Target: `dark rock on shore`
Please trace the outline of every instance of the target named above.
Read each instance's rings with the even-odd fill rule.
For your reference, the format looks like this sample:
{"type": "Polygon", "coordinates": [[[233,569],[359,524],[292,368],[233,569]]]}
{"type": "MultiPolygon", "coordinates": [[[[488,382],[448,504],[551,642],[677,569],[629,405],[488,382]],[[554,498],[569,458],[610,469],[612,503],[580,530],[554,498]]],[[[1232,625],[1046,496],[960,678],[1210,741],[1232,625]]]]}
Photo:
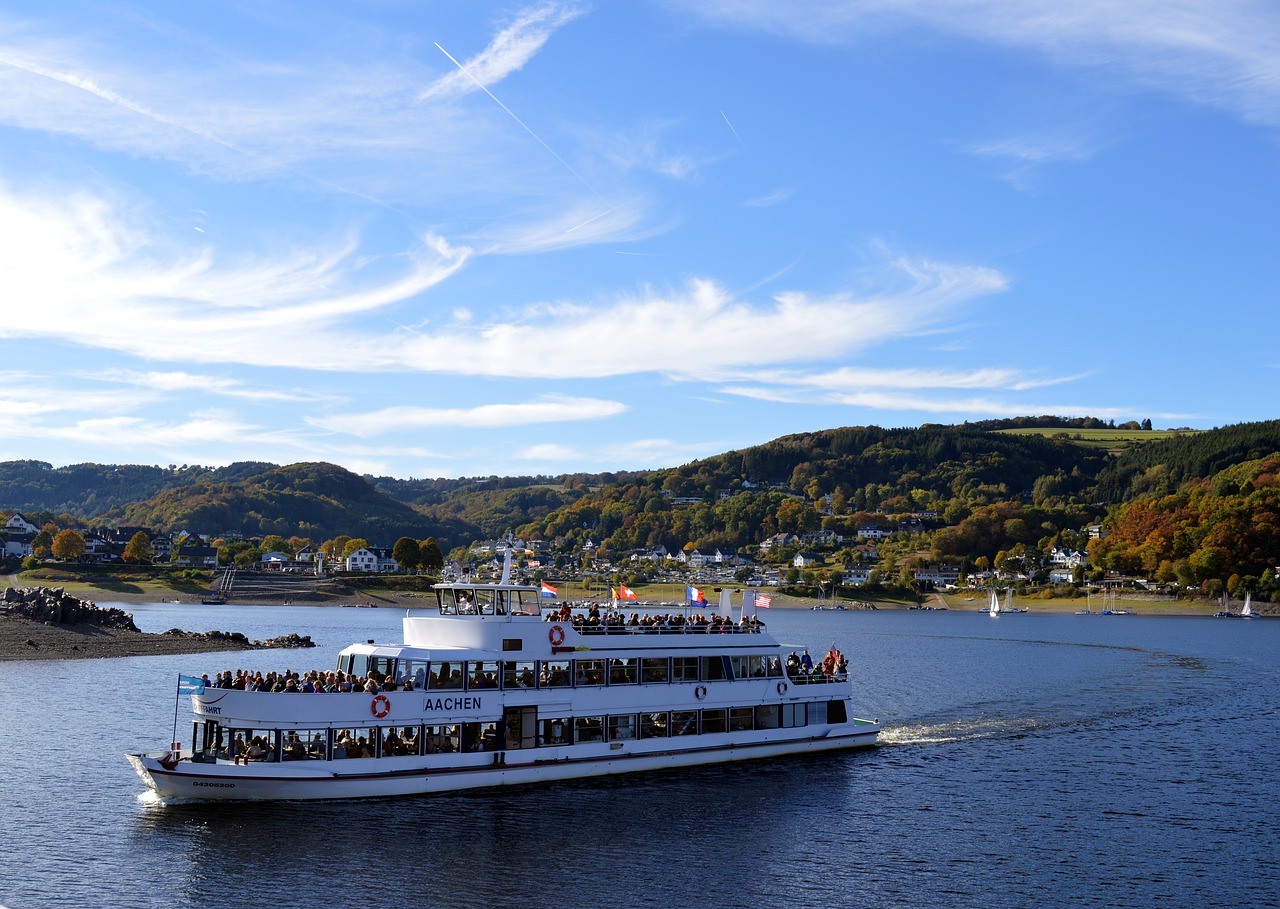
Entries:
{"type": "Polygon", "coordinates": [[[284,648],[306,648],[316,646],[310,637],[293,633],[261,641],[252,641],[243,633],[223,631],[190,632],[174,628],[162,634],[143,633],[137,628],[131,614],[115,608],[103,607],[67,594],[62,588],[9,589],[0,594],[0,660],[71,659],[143,655],[155,655],[284,648]]]}

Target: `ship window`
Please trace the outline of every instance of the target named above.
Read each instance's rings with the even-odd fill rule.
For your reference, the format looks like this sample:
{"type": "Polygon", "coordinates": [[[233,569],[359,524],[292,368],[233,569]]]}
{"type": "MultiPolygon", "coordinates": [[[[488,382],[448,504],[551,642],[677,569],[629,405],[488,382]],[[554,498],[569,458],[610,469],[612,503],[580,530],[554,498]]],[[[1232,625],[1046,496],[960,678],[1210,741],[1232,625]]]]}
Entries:
{"type": "Polygon", "coordinates": [[[705,734],[712,733],[720,733],[726,731],[726,711],[721,708],[714,708],[701,710],[701,732],[705,734]]]}
{"type": "Polygon", "coordinates": [[[534,688],[536,682],[535,661],[505,661],[503,665],[503,687],[509,689],[534,688]]]}
{"type": "Polygon", "coordinates": [[[797,704],[786,703],[782,705],[782,721],[781,725],[784,727],[798,727],[807,725],[807,717],[806,704],[801,703],[797,704]]]}
{"type": "Polygon", "coordinates": [[[781,710],[779,705],[764,705],[755,707],[755,727],[758,729],[774,729],[780,727],[781,715],[781,710]]]}
{"type": "Polygon", "coordinates": [[[398,683],[403,683],[406,679],[411,680],[415,689],[422,689],[427,687],[427,677],[430,666],[429,661],[418,659],[400,659],[397,664],[397,674],[396,679],[398,683]]]}
{"type": "Polygon", "coordinates": [[[604,724],[604,718],[600,716],[589,716],[587,717],[576,717],[574,721],[575,743],[603,742],[604,724]]]}
{"type": "Polygon", "coordinates": [[[637,666],[636,658],[626,659],[619,659],[615,658],[609,660],[609,685],[634,684],[638,683],[637,666]]]}
{"type": "Polygon", "coordinates": [[[605,676],[605,662],[602,658],[597,660],[575,660],[575,685],[580,687],[584,686],[603,685],[605,676]]]}
{"type": "Polygon", "coordinates": [[[260,761],[264,762],[277,760],[277,745],[278,731],[270,729],[235,729],[227,731],[231,734],[231,753],[233,758],[250,761],[260,761]]]}
{"type": "Polygon", "coordinates": [[[673,667],[672,680],[678,682],[685,681],[698,681],[698,657],[675,657],[672,659],[673,667]]]}
{"type": "Polygon", "coordinates": [[[390,726],[381,728],[381,757],[388,757],[414,755],[419,754],[420,740],[417,727],[398,727],[390,726]]]}
{"type": "Polygon", "coordinates": [[[676,736],[689,735],[694,735],[698,733],[698,711],[672,711],[670,715],[672,735],[676,736]]]}
{"type": "Polygon", "coordinates": [[[327,731],[323,729],[297,729],[284,731],[282,737],[281,757],[284,761],[307,760],[326,760],[327,740],[327,731]]]}
{"type": "Polygon", "coordinates": [[[670,659],[645,657],[641,661],[641,671],[642,681],[646,683],[665,683],[670,681],[670,659]]]}
{"type": "Polygon", "coordinates": [[[465,661],[453,664],[447,661],[443,661],[438,664],[437,669],[428,676],[429,687],[433,689],[461,689],[463,685],[463,677],[466,667],[465,661]]]}
{"type": "Polygon", "coordinates": [[[365,676],[368,672],[368,656],[364,654],[351,654],[348,658],[348,664],[346,670],[347,674],[354,674],[358,676],[365,676]]]}
{"type": "Polygon", "coordinates": [[[490,615],[494,614],[495,609],[494,604],[494,591],[482,589],[473,590],[479,614],[490,615]]]}
{"type": "Polygon", "coordinates": [[[666,737],[669,733],[669,715],[665,712],[645,713],[640,715],[639,734],[640,739],[666,737]]]}
{"type": "Polygon", "coordinates": [[[781,661],[778,656],[768,657],[767,666],[768,678],[783,678],[783,670],[781,661]]]}
{"type": "Polygon", "coordinates": [[[523,650],[523,643],[522,639],[506,639],[504,638],[502,642],[502,648],[504,652],[520,651],[523,650]]]}
{"type": "Polygon", "coordinates": [[[749,657],[734,656],[729,658],[733,679],[738,680],[748,678],[750,674],[749,663],[749,657]]]}
{"type": "Polygon", "coordinates": [[[831,700],[827,706],[827,716],[826,721],[831,724],[842,724],[847,722],[847,715],[848,717],[845,700],[831,700]]]}
{"type": "Polygon", "coordinates": [[[450,736],[447,726],[424,726],[421,738],[423,751],[425,754],[450,753],[456,750],[455,739],[450,736]]]}
{"type": "Polygon", "coordinates": [[[748,664],[748,673],[751,678],[763,678],[767,677],[767,664],[768,658],[764,656],[756,655],[747,658],[748,664]]]}
{"type": "Polygon", "coordinates": [[[702,681],[711,681],[724,680],[726,677],[725,658],[721,656],[717,655],[715,656],[707,656],[701,658],[702,670],[702,681]]]}
{"type": "Polygon", "coordinates": [[[375,756],[375,737],[376,727],[356,727],[340,730],[335,734],[333,746],[333,759],[348,759],[371,758],[375,756]]]}
{"type": "Polygon", "coordinates": [[[540,744],[544,746],[553,746],[570,744],[569,740],[570,720],[563,718],[552,718],[541,720],[541,729],[540,744]]]}
{"type": "Polygon", "coordinates": [[[737,708],[730,708],[729,713],[729,731],[748,731],[753,729],[754,723],[754,710],[750,707],[741,707],[737,708]]]}
{"type": "Polygon", "coordinates": [[[369,672],[376,672],[380,680],[384,677],[390,675],[394,678],[395,663],[395,659],[391,657],[375,656],[370,658],[369,663],[369,672]]]}
{"type": "Polygon", "coordinates": [[[636,714],[609,716],[609,741],[616,741],[631,740],[636,738],[637,721],[636,714]]]}
{"type": "Polygon", "coordinates": [[[498,689],[499,669],[498,661],[475,661],[470,664],[471,668],[466,687],[470,690],[498,689]]]}
{"type": "Polygon", "coordinates": [[[828,702],[823,701],[813,703],[809,705],[808,718],[809,722],[815,724],[825,724],[828,722],[827,715],[827,710],[828,702]]]}
{"type": "Polygon", "coordinates": [[[543,688],[568,687],[571,683],[570,661],[544,661],[542,665],[540,683],[543,688]]]}

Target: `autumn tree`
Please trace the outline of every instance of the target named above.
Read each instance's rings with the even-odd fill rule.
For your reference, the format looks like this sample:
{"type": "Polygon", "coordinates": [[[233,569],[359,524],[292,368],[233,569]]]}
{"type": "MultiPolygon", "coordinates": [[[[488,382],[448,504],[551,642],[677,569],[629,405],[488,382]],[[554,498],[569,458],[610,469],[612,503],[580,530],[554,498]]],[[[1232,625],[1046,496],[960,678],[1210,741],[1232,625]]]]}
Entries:
{"type": "Polygon", "coordinates": [[[75,561],[80,559],[84,556],[86,549],[85,541],[82,535],[72,530],[63,530],[56,535],[51,545],[51,551],[55,558],[65,561],[75,561]]]}
{"type": "Polygon", "coordinates": [[[348,538],[341,552],[341,558],[346,559],[360,549],[366,549],[370,548],[369,542],[363,538],[348,538]]]}
{"type": "Polygon", "coordinates": [[[418,563],[421,568],[429,572],[438,573],[443,569],[444,561],[443,554],[435,537],[430,537],[419,544],[419,558],[418,563]]]}
{"type": "Polygon", "coordinates": [[[155,552],[148,536],[144,531],[137,531],[125,546],[122,557],[127,563],[151,563],[155,557],[155,552]]]}
{"type": "Polygon", "coordinates": [[[420,550],[418,541],[406,536],[398,539],[392,547],[392,556],[402,570],[409,571],[419,567],[420,559],[420,550]]]}
{"type": "Polygon", "coordinates": [[[34,555],[39,559],[47,558],[50,554],[53,541],[53,534],[48,530],[41,530],[32,539],[31,544],[34,555]]]}

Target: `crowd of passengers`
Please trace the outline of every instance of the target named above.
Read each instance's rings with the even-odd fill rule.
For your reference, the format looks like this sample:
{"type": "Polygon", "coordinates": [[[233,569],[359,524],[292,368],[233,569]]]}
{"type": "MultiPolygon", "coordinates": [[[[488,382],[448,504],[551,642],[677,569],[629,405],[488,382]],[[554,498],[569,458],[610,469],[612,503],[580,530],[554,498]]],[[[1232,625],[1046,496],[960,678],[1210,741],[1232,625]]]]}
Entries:
{"type": "Polygon", "coordinates": [[[573,612],[566,603],[558,610],[551,610],[546,614],[545,621],[570,623],[578,631],[629,631],[634,632],[671,631],[695,633],[759,633],[765,624],[754,616],[743,616],[736,625],[729,617],[717,615],[709,617],[701,613],[694,615],[672,614],[642,615],[634,611],[629,617],[619,610],[609,610],[602,613],[599,606],[593,604],[585,613],[573,612]]]}
{"type": "MultiPolygon", "coordinates": [[[[382,735],[381,756],[385,757],[454,752],[460,750],[479,752],[497,750],[499,746],[497,723],[469,723],[450,727],[427,727],[427,735],[419,737],[420,727],[406,725],[400,733],[392,726],[382,735]]],[[[250,734],[237,730],[233,738],[222,748],[212,745],[203,751],[202,756],[208,759],[227,758],[240,762],[278,760],[272,734],[250,734]]],[[[375,758],[374,730],[356,730],[342,729],[333,734],[332,759],[375,758]]],[[[276,733],[280,738],[280,760],[324,759],[326,752],[325,736],[317,731],[308,739],[292,730],[276,733]]]]}
{"type": "Polygon", "coordinates": [[[815,681],[827,681],[833,678],[842,678],[847,674],[848,660],[842,652],[832,647],[820,663],[815,663],[806,648],[801,655],[792,650],[786,661],[787,675],[796,682],[815,681]]]}
{"type": "Polygon", "coordinates": [[[234,672],[230,670],[216,673],[216,679],[211,681],[206,673],[201,676],[206,688],[295,693],[353,692],[373,694],[401,690],[411,691],[421,687],[410,677],[399,683],[390,675],[371,671],[367,676],[335,670],[326,671],[312,670],[301,674],[288,670],[281,672],[270,671],[264,675],[261,671],[254,672],[241,669],[234,672]]]}

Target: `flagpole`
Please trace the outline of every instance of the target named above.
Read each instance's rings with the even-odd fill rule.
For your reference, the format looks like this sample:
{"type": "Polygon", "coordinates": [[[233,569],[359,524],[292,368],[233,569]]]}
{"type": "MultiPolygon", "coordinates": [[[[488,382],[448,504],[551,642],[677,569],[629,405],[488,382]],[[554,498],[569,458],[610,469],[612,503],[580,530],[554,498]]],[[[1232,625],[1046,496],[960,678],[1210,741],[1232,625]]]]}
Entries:
{"type": "Polygon", "coordinates": [[[174,710],[173,733],[171,739],[171,752],[179,744],[176,740],[176,730],[178,718],[179,703],[181,695],[181,675],[179,672],[177,686],[175,692],[175,705],[174,710]]]}

